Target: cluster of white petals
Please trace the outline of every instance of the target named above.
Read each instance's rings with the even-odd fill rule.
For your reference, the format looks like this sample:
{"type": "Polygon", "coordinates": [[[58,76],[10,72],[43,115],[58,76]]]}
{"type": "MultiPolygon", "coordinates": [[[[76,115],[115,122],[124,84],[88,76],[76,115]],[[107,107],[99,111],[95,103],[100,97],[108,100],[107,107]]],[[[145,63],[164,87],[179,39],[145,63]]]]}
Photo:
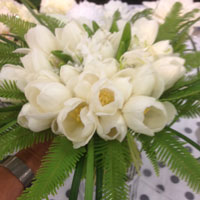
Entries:
{"type": "Polygon", "coordinates": [[[184,60],[177,55],[173,53],[173,48],[168,41],[155,42],[158,32],[158,23],[154,20],[149,20],[145,18],[141,18],[131,25],[132,32],[130,48],[122,55],[119,63],[115,58],[122,34],[125,25],[119,25],[119,31],[112,33],[104,27],[99,28],[93,36],[89,37],[87,33],[82,26],[82,22],[75,20],[69,21],[64,28],[59,28],[55,30],[55,35],[44,26],[38,25],[28,31],[25,38],[29,48],[26,55],[20,59],[24,66],[5,65],[2,69],[0,75],[0,80],[15,80],[19,88],[25,93],[28,103],[24,105],[18,117],[18,123],[22,126],[36,132],[51,128],[54,133],[64,135],[74,144],[74,148],[78,148],[87,144],[96,132],[102,138],[106,140],[117,140],[121,142],[125,137],[129,128],[135,132],[152,136],[157,132],[161,131],[165,126],[173,120],[176,114],[176,109],[171,103],[159,101],[159,97],[168,89],[173,86],[175,82],[185,74],[184,60]],[[61,64],[59,59],[52,54],[56,49],[71,56],[74,62],[70,62],[61,64]]]}
{"type": "MultiPolygon", "coordinates": [[[[159,23],[163,23],[166,17],[169,13],[173,6],[176,2],[180,2],[181,3],[183,7],[182,14],[184,14],[193,10],[194,9],[200,9],[200,3],[196,2],[195,2],[192,0],[175,0],[177,1],[171,0],[159,0],[152,2],[144,1],[143,4],[145,6],[153,9],[154,16],[156,20],[158,20],[159,23]]],[[[199,17],[200,15],[199,13],[196,13],[195,17],[199,17]]],[[[199,22],[195,24],[195,26],[199,26],[199,22]]]]}

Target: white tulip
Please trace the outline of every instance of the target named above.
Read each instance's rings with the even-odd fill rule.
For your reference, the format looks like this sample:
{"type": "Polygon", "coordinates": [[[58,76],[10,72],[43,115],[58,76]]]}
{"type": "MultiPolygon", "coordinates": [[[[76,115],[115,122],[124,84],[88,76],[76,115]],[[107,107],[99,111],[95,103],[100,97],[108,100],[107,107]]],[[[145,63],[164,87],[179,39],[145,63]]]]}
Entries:
{"type": "Polygon", "coordinates": [[[26,97],[30,103],[32,105],[40,112],[44,113],[47,112],[59,112],[64,106],[64,102],[71,97],[70,91],[65,86],[60,83],[56,82],[42,81],[32,81],[34,82],[30,82],[25,89],[25,93],[26,97]]]}
{"type": "MultiPolygon", "coordinates": [[[[117,111],[117,110],[122,108],[124,101],[124,97],[120,90],[113,85],[112,81],[111,81],[103,79],[95,83],[93,87],[92,88],[91,92],[90,105],[95,114],[99,116],[106,115],[114,115],[117,111]]],[[[126,89],[125,87],[124,90],[126,89]]]]}
{"type": "Polygon", "coordinates": [[[164,91],[164,82],[161,80],[159,78],[151,66],[147,65],[136,69],[135,75],[133,81],[133,94],[136,95],[152,96],[156,98],[160,97],[164,91]]]}
{"type": "Polygon", "coordinates": [[[143,49],[133,49],[135,50],[128,51],[123,54],[121,58],[121,60],[123,67],[133,67],[133,68],[142,66],[148,64],[149,64],[154,60],[153,56],[148,53],[150,52],[148,52],[143,49]]]}
{"type": "Polygon", "coordinates": [[[93,59],[89,62],[85,64],[84,69],[84,71],[88,71],[98,75],[99,78],[109,78],[111,77],[118,71],[119,65],[115,59],[111,58],[100,61],[96,59],[93,59]]]}
{"type": "Polygon", "coordinates": [[[185,74],[186,70],[184,66],[184,64],[185,60],[179,57],[173,56],[174,57],[170,56],[172,57],[163,57],[154,62],[153,65],[154,69],[160,78],[164,80],[165,85],[165,89],[169,89],[171,87],[185,74]]]}
{"type": "Polygon", "coordinates": [[[29,72],[33,72],[35,73],[39,71],[44,70],[44,69],[53,71],[53,69],[49,61],[48,62],[48,57],[42,50],[38,49],[31,49],[31,51],[25,56],[21,58],[21,61],[25,69],[29,72]]]}
{"type": "Polygon", "coordinates": [[[121,116],[120,112],[118,112],[114,115],[104,116],[99,117],[99,122],[97,128],[97,132],[99,136],[105,140],[112,140],[116,139],[121,142],[122,142],[125,137],[127,133],[127,126],[122,115],[121,116]]]}
{"type": "Polygon", "coordinates": [[[57,118],[57,125],[54,124],[54,126],[53,130],[56,132],[60,132],[66,136],[69,140],[73,142],[74,149],[75,148],[81,148],[79,147],[84,146],[87,144],[94,134],[96,129],[96,119],[94,115],[89,109],[87,104],[83,100],[76,98],[72,98],[65,102],[65,108],[59,112],[59,114],[57,118]],[[56,129],[57,126],[57,131],[56,129]]]}
{"type": "Polygon", "coordinates": [[[48,55],[52,52],[51,51],[60,49],[60,48],[56,39],[52,32],[44,26],[40,25],[37,25],[36,27],[29,29],[29,30],[25,36],[25,39],[28,45],[31,49],[39,49],[48,55]]]}
{"type": "Polygon", "coordinates": [[[167,124],[167,123],[171,122],[174,117],[175,117],[176,111],[175,107],[168,102],[167,104],[164,104],[151,97],[143,96],[134,96],[129,99],[129,100],[125,105],[123,109],[123,114],[126,122],[129,128],[131,128],[133,131],[151,136],[153,136],[155,132],[158,132],[162,130],[167,124]]]}
{"type": "Polygon", "coordinates": [[[132,28],[132,40],[131,45],[132,47],[136,46],[147,47],[151,45],[155,42],[157,35],[159,26],[157,22],[154,20],[149,20],[145,18],[140,18],[135,22],[133,27],[132,28]]]}
{"type": "Polygon", "coordinates": [[[26,77],[27,75],[24,69],[25,68],[23,68],[19,66],[8,64],[7,64],[3,66],[0,73],[0,81],[7,80],[7,81],[11,80],[12,81],[16,81],[16,84],[18,88],[22,91],[24,91],[24,87],[25,88],[27,84],[26,77]]]}
{"type": "Polygon", "coordinates": [[[53,0],[42,0],[40,6],[40,12],[46,13],[50,13],[54,14],[54,13],[58,14],[62,14],[65,15],[72,7],[76,5],[76,1],[74,0],[55,0],[57,1],[53,0]]]}
{"type": "Polygon", "coordinates": [[[78,52],[77,51],[77,47],[80,42],[86,38],[87,38],[87,33],[82,26],[82,25],[77,22],[73,21],[71,21],[63,28],[57,28],[55,31],[56,37],[60,45],[64,51],[64,52],[73,56],[77,56],[78,52]]]}
{"type": "Polygon", "coordinates": [[[27,128],[35,132],[39,132],[47,129],[51,127],[52,120],[56,117],[56,113],[41,113],[37,111],[34,107],[29,104],[31,103],[28,103],[24,105],[18,116],[18,122],[22,127],[27,128]]]}

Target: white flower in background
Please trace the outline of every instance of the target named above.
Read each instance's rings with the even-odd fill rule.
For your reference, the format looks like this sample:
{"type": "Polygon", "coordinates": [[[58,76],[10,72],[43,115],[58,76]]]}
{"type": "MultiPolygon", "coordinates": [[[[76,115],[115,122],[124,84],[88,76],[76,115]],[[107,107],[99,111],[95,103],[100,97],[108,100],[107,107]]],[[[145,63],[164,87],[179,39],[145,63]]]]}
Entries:
{"type": "Polygon", "coordinates": [[[42,51],[48,55],[50,55],[51,51],[60,49],[60,47],[55,37],[51,31],[47,28],[46,27],[41,25],[37,25],[37,26],[30,29],[29,30],[25,36],[25,39],[30,49],[38,49],[42,51]]]}
{"type": "Polygon", "coordinates": [[[176,114],[176,110],[174,106],[170,103],[169,102],[163,103],[162,103],[151,97],[145,96],[132,96],[128,101],[123,108],[123,115],[128,126],[130,128],[134,131],[140,133],[145,134],[151,136],[153,136],[155,132],[158,132],[162,130],[166,125],[172,121],[176,114]]]}
{"type": "Polygon", "coordinates": [[[112,140],[116,139],[121,142],[122,142],[125,137],[127,133],[127,126],[123,117],[120,113],[121,112],[117,112],[116,114],[109,116],[100,116],[99,118],[99,122],[97,128],[97,132],[99,136],[105,140],[112,140]]]}
{"type": "Polygon", "coordinates": [[[56,114],[54,113],[44,113],[38,112],[30,103],[26,103],[22,108],[18,116],[18,122],[22,127],[27,128],[35,132],[39,132],[47,129],[51,127],[51,124],[53,120],[56,116],[56,114]]]}
{"type": "MultiPolygon", "coordinates": [[[[166,17],[172,8],[175,3],[176,2],[180,2],[183,6],[183,13],[181,14],[184,14],[188,12],[193,10],[194,9],[200,9],[200,3],[195,2],[192,0],[158,0],[159,1],[151,2],[143,2],[143,5],[154,10],[154,17],[159,21],[157,22],[163,23],[166,17]]],[[[196,17],[200,16],[199,12],[195,17],[196,17]]]]}
{"type": "Polygon", "coordinates": [[[94,134],[96,129],[96,124],[97,124],[95,115],[90,111],[88,106],[86,102],[85,102],[81,99],[76,98],[72,98],[65,102],[65,107],[61,111],[58,116],[57,119],[57,123],[54,123],[54,127],[52,129],[56,132],[60,132],[66,136],[69,140],[73,142],[73,144],[74,148],[78,148],[87,144],[94,134]]]}
{"type": "Polygon", "coordinates": [[[164,81],[165,85],[165,89],[169,89],[171,87],[185,74],[186,70],[184,66],[185,60],[179,57],[173,56],[175,57],[164,57],[159,59],[152,64],[154,69],[160,78],[164,81]]]}
{"type": "Polygon", "coordinates": [[[39,112],[44,113],[52,112],[53,113],[58,113],[64,106],[64,102],[71,97],[71,94],[69,90],[62,84],[57,82],[43,81],[33,81],[28,84],[25,89],[25,95],[30,104],[36,108],[39,112]]]}
{"type": "Polygon", "coordinates": [[[72,7],[76,5],[76,1],[74,0],[55,0],[57,1],[53,0],[42,0],[40,6],[40,12],[50,14],[54,14],[54,13],[58,14],[62,14],[65,15],[72,7]]]}
{"type": "Polygon", "coordinates": [[[72,55],[74,57],[78,56],[79,53],[78,52],[77,48],[79,43],[87,38],[87,34],[82,25],[78,22],[72,20],[63,28],[57,28],[55,31],[56,37],[58,41],[59,44],[65,53],[72,55]]]}

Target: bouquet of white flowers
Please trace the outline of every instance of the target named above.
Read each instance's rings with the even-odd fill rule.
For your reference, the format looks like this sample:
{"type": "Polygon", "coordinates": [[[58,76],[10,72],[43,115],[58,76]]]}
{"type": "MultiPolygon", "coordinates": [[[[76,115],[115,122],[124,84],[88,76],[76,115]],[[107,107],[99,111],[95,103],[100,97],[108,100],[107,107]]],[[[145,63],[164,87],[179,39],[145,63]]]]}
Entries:
{"type": "MultiPolygon", "coordinates": [[[[36,143],[53,140],[48,155],[44,158],[42,166],[39,170],[31,187],[26,190],[18,200],[39,200],[44,198],[48,199],[48,194],[55,194],[57,188],[61,186],[70,173],[75,170],[70,196],[70,200],[77,199],[79,185],[82,178],[86,178],[85,200],[93,200],[93,188],[96,183],[96,200],[125,200],[129,198],[126,182],[126,173],[132,162],[138,173],[142,163],[139,151],[145,151],[155,170],[159,175],[158,161],[162,161],[176,174],[188,182],[189,187],[200,193],[200,163],[184,148],[183,142],[177,141],[176,135],[200,150],[200,146],[170,127],[181,117],[192,117],[200,115],[200,77],[199,72],[200,56],[190,35],[191,28],[199,19],[196,15],[198,8],[182,14],[182,3],[176,2],[161,25],[154,19],[151,8],[138,11],[128,6],[109,9],[110,3],[103,6],[92,5],[99,17],[96,21],[81,17],[81,13],[74,15],[72,10],[76,10],[82,6],[78,5],[69,12],[67,16],[51,16],[40,13],[30,8],[31,4],[26,0],[22,1],[38,22],[37,24],[31,23],[14,16],[0,15],[0,21],[10,28],[9,36],[14,40],[8,40],[5,34],[0,36],[0,96],[2,101],[9,102],[8,106],[0,109],[0,159],[11,153],[31,146],[36,143]],[[186,42],[193,44],[193,49],[188,49],[186,42]],[[193,69],[197,71],[192,75],[187,75],[193,69]],[[137,143],[141,144],[141,150],[138,149],[137,143]]],[[[110,2],[114,5],[120,2],[110,2]]]]}

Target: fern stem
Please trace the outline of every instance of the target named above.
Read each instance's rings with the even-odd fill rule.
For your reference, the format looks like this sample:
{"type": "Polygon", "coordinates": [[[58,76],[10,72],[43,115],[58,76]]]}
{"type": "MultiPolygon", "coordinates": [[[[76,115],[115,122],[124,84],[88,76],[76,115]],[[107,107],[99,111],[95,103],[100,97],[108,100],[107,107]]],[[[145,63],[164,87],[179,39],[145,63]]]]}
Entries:
{"type": "Polygon", "coordinates": [[[92,200],[93,198],[93,194],[94,178],[94,142],[93,138],[92,138],[88,145],[87,157],[87,161],[86,176],[85,194],[85,200],[92,200]]]}
{"type": "Polygon", "coordinates": [[[200,146],[196,143],[184,135],[175,130],[171,128],[167,127],[166,129],[167,129],[174,133],[179,137],[187,142],[197,149],[199,152],[200,150],[200,146]]]}
{"type": "Polygon", "coordinates": [[[79,188],[81,180],[83,169],[84,164],[85,156],[83,156],[76,165],[76,167],[73,179],[72,185],[71,187],[69,200],[77,200],[79,191],[79,188]]]}
{"type": "Polygon", "coordinates": [[[96,170],[96,200],[101,200],[102,198],[102,193],[103,179],[103,168],[101,167],[97,167],[96,170]]]}

